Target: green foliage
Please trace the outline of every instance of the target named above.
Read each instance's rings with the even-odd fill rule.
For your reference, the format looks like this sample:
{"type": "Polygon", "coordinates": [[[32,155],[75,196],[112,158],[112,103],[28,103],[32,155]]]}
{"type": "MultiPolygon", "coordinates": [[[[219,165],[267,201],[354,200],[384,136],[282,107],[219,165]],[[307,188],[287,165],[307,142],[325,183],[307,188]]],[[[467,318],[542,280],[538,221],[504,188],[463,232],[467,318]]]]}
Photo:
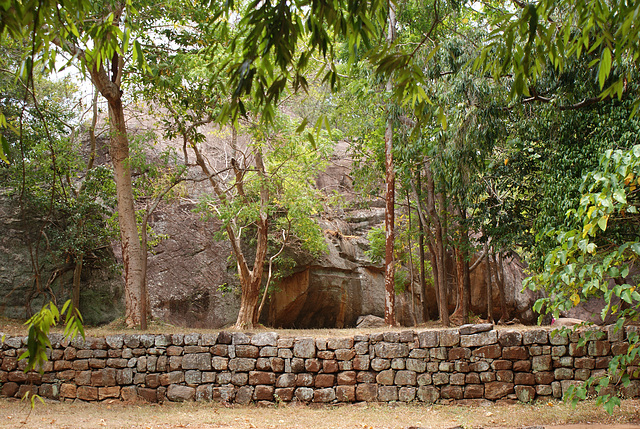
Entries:
{"type": "MultiPolygon", "coordinates": [[[[636,321],[640,318],[637,307],[640,302],[640,294],[636,291],[637,285],[629,276],[630,269],[640,258],[640,215],[637,210],[640,205],[640,144],[625,150],[608,150],[601,156],[599,168],[586,176],[581,189],[583,193],[578,207],[569,211],[568,216],[575,217],[580,224],[579,228],[566,230],[558,229],[547,233],[557,241],[557,247],[547,254],[542,273],[527,279],[526,286],[535,290],[544,289],[548,297],[538,300],[534,306],[534,310],[553,314],[556,318],[560,311],[566,310],[593,296],[602,296],[607,304],[600,315],[603,319],[611,314],[618,318],[616,329],[621,330],[627,320],[636,321]]],[[[636,358],[638,335],[631,331],[628,336],[629,346],[626,355],[616,356],[611,362],[608,375],[598,380],[590,380],[586,386],[571,393],[573,398],[583,398],[588,387],[597,383],[596,391],[606,387],[611,379],[620,378],[627,385],[629,378],[625,368],[636,358]]],[[[601,400],[609,411],[617,403],[616,396],[606,395],[601,400]]]]}
{"type": "Polygon", "coordinates": [[[52,348],[48,335],[52,327],[57,325],[63,316],[65,320],[65,328],[63,334],[65,338],[73,338],[80,334],[84,339],[84,330],[82,322],[82,317],[78,309],[74,308],[70,301],[66,301],[61,310],[52,302],[45,305],[40,311],[35,314],[24,324],[28,326],[27,350],[19,357],[19,360],[27,359],[26,372],[33,370],[44,371],[43,365],[48,359],[46,354],[47,348],[52,348]]]}

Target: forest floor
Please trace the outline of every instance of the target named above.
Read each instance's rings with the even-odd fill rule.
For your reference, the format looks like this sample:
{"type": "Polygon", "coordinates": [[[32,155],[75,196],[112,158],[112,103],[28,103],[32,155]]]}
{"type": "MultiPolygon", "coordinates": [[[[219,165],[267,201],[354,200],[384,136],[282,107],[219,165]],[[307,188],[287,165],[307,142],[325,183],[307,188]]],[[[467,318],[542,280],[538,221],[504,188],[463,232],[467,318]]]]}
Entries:
{"type": "Polygon", "coordinates": [[[408,429],[429,428],[456,429],[485,428],[576,429],[580,428],[599,429],[640,429],[640,400],[624,400],[611,417],[591,400],[580,403],[575,409],[562,402],[538,402],[530,405],[518,403],[509,405],[493,404],[477,406],[401,404],[357,404],[333,406],[283,405],[224,406],[218,403],[168,403],[162,404],[128,403],[112,400],[99,403],[83,403],[78,401],[66,403],[49,401],[44,404],[38,403],[31,413],[29,404],[17,400],[0,399],[0,428],[7,428],[235,428],[240,429],[259,428],[368,429],[397,428],[408,429]]]}

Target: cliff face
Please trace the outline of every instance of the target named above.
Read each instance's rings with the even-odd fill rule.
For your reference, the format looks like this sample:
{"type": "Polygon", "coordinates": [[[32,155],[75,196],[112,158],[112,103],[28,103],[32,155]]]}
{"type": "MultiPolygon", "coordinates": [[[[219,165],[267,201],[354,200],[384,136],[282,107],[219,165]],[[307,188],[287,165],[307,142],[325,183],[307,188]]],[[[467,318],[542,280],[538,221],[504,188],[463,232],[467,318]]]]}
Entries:
{"type": "MultiPolygon", "coordinates": [[[[362,315],[384,316],[384,283],[382,266],[373,264],[365,254],[369,246],[367,235],[371,229],[384,223],[383,200],[370,201],[367,208],[358,208],[350,176],[351,168],[347,143],[343,142],[336,149],[327,169],[316,179],[316,187],[329,196],[339,196],[340,204],[326,206],[325,211],[317,220],[324,233],[328,251],[316,259],[300,254],[291,255],[298,262],[292,274],[275,284],[275,292],[271,294],[260,319],[265,325],[290,328],[353,327],[362,315]]],[[[204,180],[186,183],[182,198],[161,205],[149,221],[155,233],[167,236],[148,255],[148,286],[150,306],[153,317],[174,325],[198,328],[220,328],[235,322],[239,306],[238,280],[230,246],[226,241],[216,241],[214,237],[221,227],[217,220],[204,220],[194,210],[200,196],[212,192],[204,180]]],[[[0,201],[0,288],[3,298],[0,314],[11,317],[26,317],[25,296],[33,295],[34,285],[29,250],[24,239],[25,227],[8,198],[0,201]]],[[[100,255],[104,266],[97,265],[84,271],[81,308],[90,324],[107,323],[122,314],[122,281],[117,270],[110,269],[119,259],[119,245],[115,243],[112,250],[100,255]]],[[[431,286],[422,292],[416,279],[413,292],[409,286],[396,297],[397,321],[406,327],[437,316],[435,294],[431,286]]],[[[533,295],[520,292],[523,272],[515,258],[505,263],[505,285],[507,306],[512,315],[528,323],[534,320],[531,310],[533,295]]],[[[210,164],[222,171],[230,153],[228,133],[218,130],[205,131],[208,139],[201,147],[210,164]]],[[[480,264],[471,274],[472,313],[485,315],[487,304],[484,264],[480,264]]],[[[51,288],[59,302],[69,295],[73,271],[60,272],[51,288]]],[[[450,312],[455,308],[455,278],[452,265],[448,275],[450,312]]],[[[181,142],[159,141],[152,151],[172,147],[182,152],[181,142]]],[[[36,292],[32,307],[36,310],[49,295],[47,289],[36,292]]],[[[191,178],[204,179],[198,166],[191,165],[188,170],[191,178]]],[[[54,265],[43,268],[43,279],[50,279],[54,270],[54,265]]],[[[108,156],[101,147],[99,162],[108,164],[108,156]]],[[[492,302],[499,303],[498,290],[494,286],[492,302]]],[[[131,125],[142,130],[151,124],[140,123],[131,125]]]]}

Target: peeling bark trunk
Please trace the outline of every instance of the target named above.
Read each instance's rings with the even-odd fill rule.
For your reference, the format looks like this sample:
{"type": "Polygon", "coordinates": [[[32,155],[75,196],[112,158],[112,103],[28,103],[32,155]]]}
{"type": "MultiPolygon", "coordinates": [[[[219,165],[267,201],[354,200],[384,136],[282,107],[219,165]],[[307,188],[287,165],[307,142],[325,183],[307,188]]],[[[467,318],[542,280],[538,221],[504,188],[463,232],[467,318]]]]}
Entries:
{"type": "Polygon", "coordinates": [[[76,257],[76,258],[73,276],[72,304],[75,309],[79,309],[80,303],[80,290],[81,276],[83,264],[83,253],[76,257]]]}
{"type": "Polygon", "coordinates": [[[492,303],[492,291],[491,272],[491,268],[488,244],[484,244],[485,257],[485,261],[486,275],[485,279],[487,287],[486,291],[487,297],[487,318],[489,322],[493,323],[494,321],[492,303]]]}
{"type": "MultiPolygon", "coordinates": [[[[395,264],[394,257],[395,187],[395,176],[393,156],[393,121],[390,115],[390,110],[387,108],[387,120],[385,134],[385,169],[386,173],[385,178],[386,191],[385,196],[386,205],[385,220],[385,228],[386,234],[385,249],[385,323],[390,326],[396,326],[395,315],[395,264]]],[[[390,2],[389,15],[389,23],[387,41],[390,46],[395,41],[395,5],[390,2]]],[[[392,91],[392,78],[390,77],[387,83],[386,88],[387,92],[392,91]]]]}
{"type": "Polygon", "coordinates": [[[136,223],[131,174],[129,166],[129,148],[122,102],[119,96],[115,99],[108,99],[111,127],[111,139],[110,152],[116,184],[118,215],[124,268],[125,288],[125,321],[128,326],[140,325],[142,318],[146,316],[143,305],[144,279],[142,262],[143,256],[136,223]]]}
{"type": "MultiPolygon", "coordinates": [[[[431,165],[429,161],[425,167],[425,172],[427,183],[427,212],[434,227],[434,233],[435,239],[433,253],[435,254],[437,274],[438,302],[440,321],[445,326],[449,326],[450,323],[447,305],[446,282],[445,257],[445,252],[443,235],[444,231],[443,224],[440,216],[444,213],[444,209],[440,206],[440,214],[436,209],[436,199],[434,182],[431,170],[431,165]]],[[[444,198],[441,196],[441,206],[444,198]]]]}

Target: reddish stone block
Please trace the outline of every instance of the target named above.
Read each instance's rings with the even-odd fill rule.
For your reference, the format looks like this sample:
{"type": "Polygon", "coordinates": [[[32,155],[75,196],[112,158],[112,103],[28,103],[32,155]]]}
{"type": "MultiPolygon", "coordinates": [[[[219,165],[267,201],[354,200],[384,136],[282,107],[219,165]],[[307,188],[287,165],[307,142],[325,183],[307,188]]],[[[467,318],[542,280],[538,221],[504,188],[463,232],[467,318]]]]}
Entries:
{"type": "Polygon", "coordinates": [[[77,398],[86,401],[93,401],[98,399],[98,389],[97,387],[87,386],[81,386],[77,388],[77,398]]]}
{"type": "Polygon", "coordinates": [[[305,363],[305,367],[306,371],[315,373],[319,372],[322,367],[322,365],[319,360],[315,358],[310,358],[312,359],[306,359],[305,363]]]}
{"type": "Polygon", "coordinates": [[[508,370],[512,369],[513,365],[513,362],[509,360],[496,360],[491,363],[491,367],[495,370],[508,370]]]}
{"type": "Polygon", "coordinates": [[[157,402],[157,394],[156,389],[138,387],[137,390],[137,396],[148,402],[153,403],[157,402]]]}
{"type": "Polygon", "coordinates": [[[449,350],[448,356],[451,361],[467,359],[471,356],[471,350],[468,348],[456,347],[454,347],[449,350]]]}
{"type": "Polygon", "coordinates": [[[345,371],[340,373],[339,373],[337,377],[337,384],[340,385],[355,385],[356,383],[356,372],[354,371],[345,371]]]}
{"type": "Polygon", "coordinates": [[[523,360],[521,361],[517,361],[513,363],[513,370],[517,372],[530,372],[531,370],[531,361],[527,360],[523,360]]]}
{"type": "Polygon", "coordinates": [[[254,400],[261,401],[261,400],[268,401],[272,401],[274,398],[274,386],[270,385],[256,385],[254,391],[253,396],[254,400]]]}
{"type": "Polygon", "coordinates": [[[0,395],[7,397],[12,397],[17,393],[19,389],[19,385],[17,383],[13,382],[8,382],[3,384],[1,389],[0,391],[0,395]]]}
{"type": "Polygon", "coordinates": [[[276,381],[276,377],[275,373],[270,372],[252,371],[249,373],[249,377],[248,381],[250,385],[273,385],[276,381]]]}
{"type": "Polygon", "coordinates": [[[335,382],[335,375],[331,374],[318,374],[316,377],[315,382],[315,386],[321,388],[334,386],[335,382]]]}
{"type": "Polygon", "coordinates": [[[354,402],[356,399],[356,385],[341,385],[336,387],[336,399],[341,402],[354,402]]]}
{"type": "Polygon", "coordinates": [[[501,347],[497,344],[492,344],[494,345],[489,345],[477,348],[472,353],[473,356],[486,358],[489,359],[496,359],[500,357],[502,353],[501,347]]]}
{"type": "Polygon", "coordinates": [[[462,386],[446,385],[441,388],[440,394],[442,398],[447,399],[463,399],[464,394],[462,386]]]}
{"type": "Polygon", "coordinates": [[[549,385],[556,380],[553,373],[551,372],[537,372],[539,373],[534,373],[534,376],[536,384],[545,385],[549,385]]]}
{"type": "Polygon", "coordinates": [[[284,402],[288,402],[292,401],[294,393],[294,388],[292,387],[289,387],[285,388],[276,388],[274,392],[274,398],[277,402],[279,400],[284,402]]]}
{"type": "Polygon", "coordinates": [[[63,398],[76,398],[77,396],[77,388],[75,385],[67,383],[63,383],[60,387],[60,397],[63,398]]]}
{"type": "Polygon", "coordinates": [[[480,384],[469,384],[465,386],[464,391],[464,398],[467,399],[478,399],[483,398],[484,394],[484,385],[480,384]]]}
{"type": "Polygon", "coordinates": [[[516,373],[514,379],[514,383],[517,385],[535,385],[536,383],[534,374],[530,373],[516,373]]]}
{"type": "Polygon", "coordinates": [[[335,373],[339,371],[339,368],[336,360],[324,360],[323,363],[323,371],[326,373],[335,373]]]}
{"type": "Polygon", "coordinates": [[[512,346],[508,347],[505,347],[502,352],[502,356],[504,359],[515,360],[524,360],[529,358],[529,354],[528,350],[524,347],[520,346],[512,346]]]}
{"type": "Polygon", "coordinates": [[[356,388],[356,398],[358,401],[373,402],[377,401],[377,395],[378,385],[371,383],[366,383],[362,384],[358,384],[356,388]]]}
{"type": "Polygon", "coordinates": [[[98,389],[98,398],[99,400],[103,400],[109,398],[119,398],[120,394],[120,386],[112,386],[108,387],[102,387],[98,389]]]}
{"type": "Polygon", "coordinates": [[[509,394],[514,393],[514,384],[512,383],[496,381],[485,384],[485,398],[491,400],[495,400],[503,398],[509,394]]]}

